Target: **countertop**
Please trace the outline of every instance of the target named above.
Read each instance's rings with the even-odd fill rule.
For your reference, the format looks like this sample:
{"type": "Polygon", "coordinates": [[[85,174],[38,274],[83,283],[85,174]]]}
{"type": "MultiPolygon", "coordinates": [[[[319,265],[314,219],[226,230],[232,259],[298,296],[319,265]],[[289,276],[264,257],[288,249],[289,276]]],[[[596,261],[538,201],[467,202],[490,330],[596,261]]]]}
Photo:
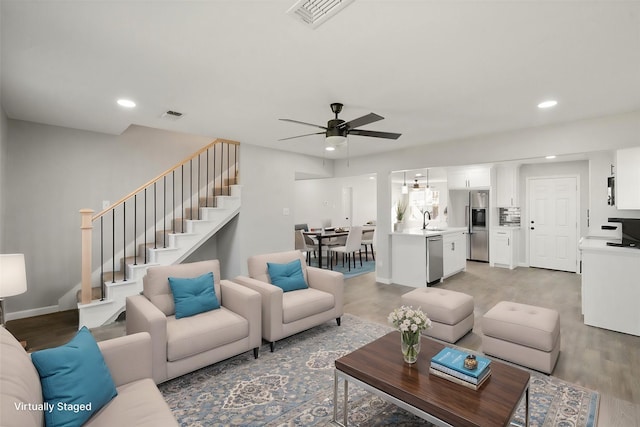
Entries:
{"type": "Polygon", "coordinates": [[[611,254],[627,254],[640,256],[640,248],[632,247],[607,246],[607,241],[620,242],[620,239],[610,239],[598,237],[581,237],[579,244],[579,249],[582,251],[590,251],[605,252],[611,254]]]}
{"type": "Polygon", "coordinates": [[[413,236],[422,237],[428,237],[449,234],[467,232],[467,227],[447,227],[442,229],[431,229],[424,230],[420,228],[403,230],[403,231],[393,232],[390,234],[395,235],[413,236]]]}

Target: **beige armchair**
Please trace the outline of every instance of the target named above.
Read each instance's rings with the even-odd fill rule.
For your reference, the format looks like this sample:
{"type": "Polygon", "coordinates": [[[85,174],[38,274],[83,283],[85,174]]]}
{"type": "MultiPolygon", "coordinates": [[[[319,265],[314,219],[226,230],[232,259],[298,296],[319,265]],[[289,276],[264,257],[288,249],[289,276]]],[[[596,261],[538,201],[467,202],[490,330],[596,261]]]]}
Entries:
{"type": "Polygon", "coordinates": [[[344,310],[344,277],[342,273],[307,266],[304,255],[299,251],[284,252],[253,256],[248,259],[248,271],[250,277],[238,276],[232,280],[260,293],[262,297],[262,337],[270,343],[270,348],[273,353],[276,341],[294,334],[311,328],[335,318],[339,327],[344,310]],[[288,263],[300,258],[304,278],[309,287],[305,289],[284,292],[282,288],[271,284],[267,263],[288,263]]]}
{"type": "Polygon", "coordinates": [[[126,333],[147,332],[151,335],[152,345],[152,364],[153,378],[157,384],[252,349],[256,358],[261,344],[261,307],[260,294],[252,290],[227,280],[220,280],[220,268],[218,260],[164,266],[150,267],[143,279],[143,294],[128,297],[126,303],[126,333]],[[189,278],[200,276],[209,272],[213,272],[215,293],[221,308],[177,319],[174,300],[169,283],[168,277],[189,278]]]}

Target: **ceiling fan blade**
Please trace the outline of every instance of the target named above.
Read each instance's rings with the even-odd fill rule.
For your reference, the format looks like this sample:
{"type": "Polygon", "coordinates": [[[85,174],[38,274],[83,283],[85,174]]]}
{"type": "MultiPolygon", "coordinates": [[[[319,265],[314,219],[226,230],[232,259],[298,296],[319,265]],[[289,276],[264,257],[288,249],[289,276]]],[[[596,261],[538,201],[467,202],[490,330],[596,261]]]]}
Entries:
{"type": "Polygon", "coordinates": [[[385,118],[374,113],[370,113],[366,115],[341,124],[339,127],[342,128],[348,127],[350,129],[356,128],[362,126],[384,119],[385,118]]]}
{"type": "Polygon", "coordinates": [[[397,139],[402,135],[398,133],[383,132],[355,129],[351,129],[348,134],[354,135],[358,135],[362,136],[382,138],[391,139],[397,139]]]}
{"type": "Polygon", "coordinates": [[[278,120],[284,121],[301,124],[315,127],[320,128],[326,130],[327,128],[327,127],[319,125],[313,124],[295,120],[289,119],[280,119],[278,120]]]}
{"type": "Polygon", "coordinates": [[[307,136],[314,135],[325,134],[325,132],[316,132],[318,133],[314,133],[301,135],[290,137],[280,139],[277,141],[281,141],[293,139],[307,136]]]}

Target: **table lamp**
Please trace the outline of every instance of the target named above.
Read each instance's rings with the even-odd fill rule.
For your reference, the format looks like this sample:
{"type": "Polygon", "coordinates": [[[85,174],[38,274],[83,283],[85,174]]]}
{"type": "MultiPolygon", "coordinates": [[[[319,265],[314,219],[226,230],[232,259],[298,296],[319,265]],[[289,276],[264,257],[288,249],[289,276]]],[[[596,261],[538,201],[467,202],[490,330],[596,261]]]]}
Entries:
{"type": "Polygon", "coordinates": [[[27,289],[26,272],[24,254],[0,254],[0,325],[5,325],[5,317],[4,298],[24,293],[27,289]]]}

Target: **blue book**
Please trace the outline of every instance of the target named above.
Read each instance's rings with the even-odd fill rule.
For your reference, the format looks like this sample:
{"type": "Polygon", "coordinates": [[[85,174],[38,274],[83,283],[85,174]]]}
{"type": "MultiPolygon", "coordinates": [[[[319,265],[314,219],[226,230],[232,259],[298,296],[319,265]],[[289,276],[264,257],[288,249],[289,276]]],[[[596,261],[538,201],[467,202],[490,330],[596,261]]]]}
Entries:
{"type": "Polygon", "coordinates": [[[457,378],[463,381],[476,385],[481,384],[485,377],[489,375],[492,369],[486,368],[479,377],[473,377],[462,373],[453,369],[444,366],[439,364],[432,361],[429,367],[433,370],[435,370],[457,378]]]}
{"type": "Polygon", "coordinates": [[[489,366],[491,361],[487,358],[482,356],[476,355],[477,365],[476,369],[471,370],[464,367],[464,360],[470,354],[457,349],[445,347],[445,348],[432,358],[432,363],[434,363],[454,370],[474,378],[480,377],[489,366]]]}

